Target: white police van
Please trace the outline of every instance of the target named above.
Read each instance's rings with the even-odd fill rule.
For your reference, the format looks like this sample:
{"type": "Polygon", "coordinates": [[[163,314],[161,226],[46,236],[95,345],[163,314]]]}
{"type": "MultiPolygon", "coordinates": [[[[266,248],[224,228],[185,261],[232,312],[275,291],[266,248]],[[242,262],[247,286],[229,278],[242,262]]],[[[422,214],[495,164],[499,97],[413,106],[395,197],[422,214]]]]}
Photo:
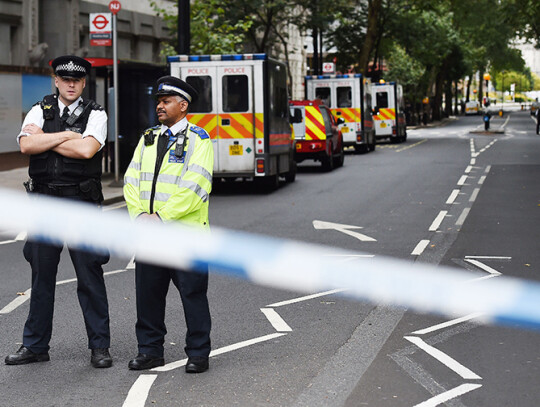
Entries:
{"type": "Polygon", "coordinates": [[[294,181],[296,173],[296,164],[294,160],[294,142],[289,121],[286,65],[270,58],[265,54],[240,54],[236,55],[206,55],[202,56],[184,55],[168,57],[171,75],[181,78],[199,91],[199,97],[190,107],[188,118],[189,122],[204,128],[209,134],[212,140],[215,152],[214,179],[253,179],[269,187],[277,187],[281,176],[290,182],[294,181]]]}

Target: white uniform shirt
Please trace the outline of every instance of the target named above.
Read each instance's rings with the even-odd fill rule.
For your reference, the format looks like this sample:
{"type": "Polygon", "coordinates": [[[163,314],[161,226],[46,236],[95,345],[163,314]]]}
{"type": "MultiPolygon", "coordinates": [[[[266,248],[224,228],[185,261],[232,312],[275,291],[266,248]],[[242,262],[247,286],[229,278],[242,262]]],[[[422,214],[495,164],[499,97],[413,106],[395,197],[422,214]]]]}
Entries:
{"type": "MultiPolygon", "coordinates": [[[[183,118],[183,119],[173,125],[170,129],[173,135],[175,135],[179,133],[185,129],[188,125],[188,122],[186,117],[183,118]]],[[[161,127],[160,135],[164,133],[167,129],[169,129],[166,125],[162,124],[161,127]]],[[[181,138],[180,141],[182,140],[181,138]]]]}
{"type": "MultiPolygon", "coordinates": [[[[101,145],[100,149],[104,147],[107,137],[107,116],[104,110],[91,110],[86,128],[81,138],[84,138],[90,136],[94,137],[101,145]]],[[[33,106],[26,116],[21,127],[21,131],[17,138],[18,144],[21,136],[30,136],[30,134],[23,132],[23,128],[28,124],[34,124],[43,129],[44,121],[42,107],[38,104],[33,106]]],[[[69,112],[71,115],[82,99],[80,96],[75,102],[68,106],[69,112]]],[[[63,112],[65,106],[58,97],[58,106],[61,113],[63,112]]]]}

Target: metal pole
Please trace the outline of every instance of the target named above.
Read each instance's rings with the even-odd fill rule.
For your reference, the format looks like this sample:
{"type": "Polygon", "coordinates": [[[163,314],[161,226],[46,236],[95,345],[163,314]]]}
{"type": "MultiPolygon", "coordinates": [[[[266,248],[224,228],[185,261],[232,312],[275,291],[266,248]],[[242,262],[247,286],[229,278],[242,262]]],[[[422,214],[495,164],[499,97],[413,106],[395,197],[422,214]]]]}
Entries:
{"type": "Polygon", "coordinates": [[[118,63],[117,58],[118,58],[117,35],[117,21],[116,14],[113,14],[113,71],[114,93],[113,95],[114,99],[114,136],[115,144],[114,149],[115,179],[115,183],[119,183],[119,143],[118,130],[119,126],[118,117],[118,98],[119,94],[118,67],[118,63]]]}
{"type": "Polygon", "coordinates": [[[178,27],[177,31],[178,39],[178,46],[177,50],[178,54],[183,55],[190,55],[190,0],[178,0],[178,27]]]}

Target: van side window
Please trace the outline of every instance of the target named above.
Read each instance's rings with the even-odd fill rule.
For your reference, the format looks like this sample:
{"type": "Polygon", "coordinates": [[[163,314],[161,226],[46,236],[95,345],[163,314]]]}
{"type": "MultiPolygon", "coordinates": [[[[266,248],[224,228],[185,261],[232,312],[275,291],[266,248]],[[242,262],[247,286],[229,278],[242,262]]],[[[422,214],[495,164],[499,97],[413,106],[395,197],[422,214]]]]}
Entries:
{"type": "Polygon", "coordinates": [[[224,112],[247,112],[249,108],[248,78],[246,75],[224,75],[222,79],[223,109],[224,112]]]}
{"type": "Polygon", "coordinates": [[[189,113],[208,113],[213,110],[212,103],[212,80],[210,76],[186,76],[186,82],[190,85],[197,89],[199,93],[197,98],[194,102],[190,104],[189,109],[189,113]]]}
{"type": "Polygon", "coordinates": [[[315,98],[317,99],[321,99],[326,106],[331,107],[331,96],[330,91],[332,90],[328,87],[317,87],[315,90],[315,98]]]}
{"type": "Polygon", "coordinates": [[[351,87],[347,86],[348,87],[337,87],[337,107],[340,108],[347,108],[352,107],[352,92],[351,87]]]}
{"type": "Polygon", "coordinates": [[[380,108],[387,108],[388,106],[388,93],[386,92],[378,92],[376,93],[377,107],[380,108]]]}

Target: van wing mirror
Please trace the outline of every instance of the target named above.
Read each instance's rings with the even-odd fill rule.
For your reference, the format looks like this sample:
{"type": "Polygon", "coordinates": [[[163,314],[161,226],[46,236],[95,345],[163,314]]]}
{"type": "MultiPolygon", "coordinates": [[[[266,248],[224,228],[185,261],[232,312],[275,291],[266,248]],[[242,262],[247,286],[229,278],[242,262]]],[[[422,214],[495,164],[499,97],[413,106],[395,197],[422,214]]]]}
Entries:
{"type": "Polygon", "coordinates": [[[379,113],[379,108],[380,107],[376,106],[372,108],[372,115],[378,115],[379,113]]]}
{"type": "Polygon", "coordinates": [[[337,118],[336,122],[339,126],[340,125],[345,123],[345,121],[342,117],[338,117],[340,118],[337,118]]]}

